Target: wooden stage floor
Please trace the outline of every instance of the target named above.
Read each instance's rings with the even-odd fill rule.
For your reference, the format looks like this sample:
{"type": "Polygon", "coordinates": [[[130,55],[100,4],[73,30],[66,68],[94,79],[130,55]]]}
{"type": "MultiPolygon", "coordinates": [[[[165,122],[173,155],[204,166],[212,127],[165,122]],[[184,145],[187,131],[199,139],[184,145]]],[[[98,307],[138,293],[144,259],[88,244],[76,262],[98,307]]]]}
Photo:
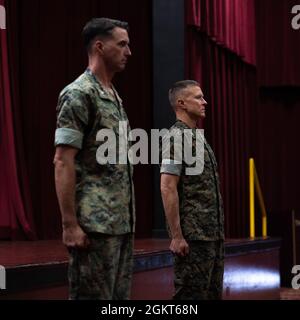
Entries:
{"type": "MultiPolygon", "coordinates": [[[[51,240],[47,241],[0,241],[0,264],[6,268],[6,290],[0,290],[0,299],[67,299],[67,274],[68,256],[67,251],[60,240],[51,240]]],[[[279,252],[280,240],[272,238],[258,239],[228,239],[225,243],[225,266],[223,299],[280,299],[279,252]]],[[[133,287],[132,292],[132,299],[136,300],[143,299],[171,299],[173,292],[173,258],[168,248],[169,244],[169,239],[137,239],[135,243],[133,287]]]]}

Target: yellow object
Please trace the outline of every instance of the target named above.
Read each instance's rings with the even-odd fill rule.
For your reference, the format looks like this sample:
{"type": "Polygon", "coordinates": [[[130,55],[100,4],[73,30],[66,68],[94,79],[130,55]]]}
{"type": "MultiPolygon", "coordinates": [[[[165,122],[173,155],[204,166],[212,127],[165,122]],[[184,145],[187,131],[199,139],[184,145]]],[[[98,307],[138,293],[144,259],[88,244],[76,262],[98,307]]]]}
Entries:
{"type": "Polygon", "coordinates": [[[255,192],[256,192],[258,199],[260,208],[262,212],[262,236],[265,237],[267,236],[267,216],[264,202],[260,185],[255,166],[254,159],[250,157],[249,162],[249,187],[250,195],[249,193],[250,199],[249,197],[250,203],[250,236],[251,238],[255,238],[255,192]]]}

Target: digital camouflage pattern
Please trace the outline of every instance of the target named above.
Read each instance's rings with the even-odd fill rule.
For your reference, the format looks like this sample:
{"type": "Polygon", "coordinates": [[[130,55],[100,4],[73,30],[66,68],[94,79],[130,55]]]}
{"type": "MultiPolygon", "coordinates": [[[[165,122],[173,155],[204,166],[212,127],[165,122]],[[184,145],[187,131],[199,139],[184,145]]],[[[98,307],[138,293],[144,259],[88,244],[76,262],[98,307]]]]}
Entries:
{"type": "Polygon", "coordinates": [[[223,240],[218,241],[188,241],[190,250],[190,253],[186,256],[182,257],[174,256],[174,274],[175,294],[173,298],[175,300],[219,300],[222,298],[223,286],[224,258],[224,246],[223,240]]]}
{"type": "MultiPolygon", "coordinates": [[[[203,136],[200,136],[204,145],[204,160],[196,159],[203,164],[203,169],[202,173],[194,175],[188,175],[185,169],[194,167],[195,164],[189,165],[185,162],[182,154],[184,139],[181,141],[171,140],[170,153],[162,144],[161,151],[162,157],[161,172],[181,176],[177,187],[179,199],[179,207],[180,223],[183,235],[189,246],[189,253],[185,256],[174,255],[174,277],[175,293],[173,299],[178,300],[201,300],[222,299],[224,264],[224,224],[223,205],[220,190],[220,186],[219,177],[217,171],[217,163],[213,152],[203,136]],[[180,165],[178,161],[181,157],[183,160],[180,165]]],[[[179,120],[170,128],[170,132],[179,132],[183,137],[185,129],[190,129],[186,124],[179,120]]],[[[192,154],[196,157],[196,129],[192,129],[192,154]]]]}
{"type": "Polygon", "coordinates": [[[115,97],[110,96],[103,88],[88,68],[83,74],[72,83],[62,90],[59,96],[57,111],[57,126],[55,138],[55,145],[69,145],[80,149],[75,159],[76,169],[76,200],[78,221],[85,232],[96,232],[114,235],[119,235],[135,231],[135,205],[132,175],[133,175],[133,167],[129,164],[110,164],[100,165],[96,159],[96,153],[98,148],[103,142],[96,141],[96,135],[100,129],[112,129],[119,137],[119,121],[126,121],[128,125],[126,130],[130,131],[129,123],[120,98],[114,89],[115,97]]]}
{"type": "Polygon", "coordinates": [[[133,234],[122,235],[118,236],[112,236],[100,234],[96,235],[89,234],[90,246],[88,250],[70,249],[69,273],[68,271],[69,285],[69,296],[71,300],[130,300],[131,282],[133,267],[133,234]]]}
{"type": "MultiPolygon", "coordinates": [[[[161,165],[161,173],[180,174],[180,179],[178,185],[179,206],[180,222],[183,235],[186,240],[201,240],[212,241],[224,239],[224,223],[223,204],[220,189],[220,185],[219,176],[217,170],[217,163],[213,151],[203,136],[204,142],[204,168],[202,173],[198,175],[187,175],[185,169],[195,165],[189,165],[183,160],[181,166],[177,164],[167,165],[161,165]],[[176,167],[180,168],[178,173],[174,173],[173,167],[176,171],[176,167]]],[[[183,133],[185,129],[190,129],[186,124],[179,120],[174,124],[169,131],[179,130],[183,133]]],[[[176,145],[171,139],[170,156],[170,160],[177,160],[178,154],[176,151],[176,145]]],[[[193,155],[196,155],[195,146],[196,148],[196,136],[194,128],[193,130],[193,138],[192,142],[193,150],[193,155]]],[[[162,160],[166,157],[162,149],[162,160]]]]}

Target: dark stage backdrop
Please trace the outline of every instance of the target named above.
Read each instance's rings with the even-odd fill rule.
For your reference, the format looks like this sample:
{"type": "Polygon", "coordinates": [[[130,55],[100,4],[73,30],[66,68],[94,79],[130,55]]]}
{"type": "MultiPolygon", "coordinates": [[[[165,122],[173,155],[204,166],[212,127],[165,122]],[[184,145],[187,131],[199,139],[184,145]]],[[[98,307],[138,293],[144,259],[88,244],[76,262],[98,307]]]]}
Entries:
{"type": "Polygon", "coordinates": [[[300,86],[300,29],[296,30],[292,28],[292,20],[296,15],[292,13],[292,8],[296,5],[300,5],[299,0],[264,0],[262,1],[256,0],[257,32],[257,40],[258,74],[259,84],[262,86],[273,87],[288,86],[300,86]]]}
{"type": "Polygon", "coordinates": [[[294,16],[292,10],[293,6],[300,4],[299,0],[268,0],[256,1],[257,47],[257,59],[258,81],[260,89],[260,107],[256,116],[258,124],[257,128],[259,137],[258,144],[258,163],[262,180],[262,186],[265,191],[266,203],[270,211],[290,213],[293,208],[300,213],[299,192],[300,170],[299,128],[300,114],[300,29],[294,30],[291,23],[294,16]]]}
{"type": "MultiPolygon", "coordinates": [[[[33,232],[25,231],[21,219],[13,224],[12,219],[18,215],[19,206],[12,206],[5,211],[2,202],[9,201],[13,203],[18,201],[13,194],[6,194],[5,198],[1,198],[0,230],[5,228],[6,232],[1,238],[16,239],[16,231],[20,231],[20,237],[29,239],[34,232],[39,240],[61,237],[61,223],[54,185],[53,160],[54,150],[53,143],[55,129],[57,97],[61,89],[84,71],[87,64],[87,57],[81,42],[81,31],[85,23],[93,17],[104,16],[129,21],[132,57],[124,73],[117,76],[115,84],[121,95],[132,126],[149,130],[152,124],[151,87],[151,60],[151,0],[131,0],[128,6],[128,1],[114,0],[109,1],[89,0],[84,1],[78,0],[9,0],[6,4],[9,26],[7,33],[8,37],[9,65],[8,73],[11,79],[11,96],[13,100],[13,132],[8,135],[17,137],[15,148],[19,154],[16,166],[21,174],[20,192],[23,196],[25,215],[32,218],[27,220],[33,232]]],[[[135,175],[137,206],[137,237],[146,237],[151,235],[152,217],[152,166],[136,166],[135,175]]],[[[8,154],[3,152],[0,157],[4,157],[8,154]]],[[[11,170],[9,164],[4,170],[11,170]]]]}
{"type": "Polygon", "coordinates": [[[262,188],[265,196],[266,206],[270,213],[279,211],[291,214],[292,209],[295,209],[298,214],[300,211],[299,192],[300,170],[299,129],[300,113],[300,87],[266,87],[260,89],[260,105],[257,114],[257,123],[256,127],[258,133],[257,164],[261,181],[262,188]]]}

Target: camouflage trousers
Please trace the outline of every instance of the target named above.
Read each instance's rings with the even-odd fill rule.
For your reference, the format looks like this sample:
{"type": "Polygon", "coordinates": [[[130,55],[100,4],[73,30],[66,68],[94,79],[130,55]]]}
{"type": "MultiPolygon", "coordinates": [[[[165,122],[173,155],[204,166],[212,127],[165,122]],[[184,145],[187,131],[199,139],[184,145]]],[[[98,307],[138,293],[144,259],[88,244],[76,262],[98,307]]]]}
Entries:
{"type": "Polygon", "coordinates": [[[130,298],[131,284],[133,265],[133,234],[129,234],[116,236],[106,235],[100,234],[88,234],[89,239],[91,244],[88,250],[82,250],[72,249],[69,253],[69,268],[68,272],[69,284],[69,298],[73,300],[127,300],[130,298]]]}
{"type": "Polygon", "coordinates": [[[220,240],[221,241],[188,241],[190,252],[186,257],[174,256],[174,275],[175,294],[173,297],[174,300],[218,300],[222,299],[224,264],[224,242],[220,240]]]}

